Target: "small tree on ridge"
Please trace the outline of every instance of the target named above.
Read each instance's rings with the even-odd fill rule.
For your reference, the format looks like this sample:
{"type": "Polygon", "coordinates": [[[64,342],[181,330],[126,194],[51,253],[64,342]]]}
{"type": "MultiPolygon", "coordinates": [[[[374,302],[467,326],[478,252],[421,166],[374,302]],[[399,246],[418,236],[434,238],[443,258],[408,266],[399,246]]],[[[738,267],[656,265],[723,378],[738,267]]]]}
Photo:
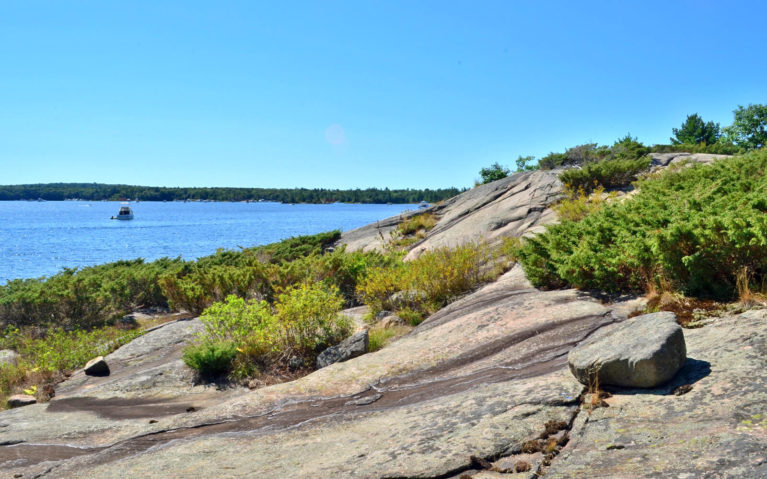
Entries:
{"type": "Polygon", "coordinates": [[[710,145],[716,143],[720,136],[720,125],[711,121],[706,122],[696,113],[687,116],[680,128],[671,128],[674,136],[669,139],[674,145],[683,144],[703,144],[710,145]]]}

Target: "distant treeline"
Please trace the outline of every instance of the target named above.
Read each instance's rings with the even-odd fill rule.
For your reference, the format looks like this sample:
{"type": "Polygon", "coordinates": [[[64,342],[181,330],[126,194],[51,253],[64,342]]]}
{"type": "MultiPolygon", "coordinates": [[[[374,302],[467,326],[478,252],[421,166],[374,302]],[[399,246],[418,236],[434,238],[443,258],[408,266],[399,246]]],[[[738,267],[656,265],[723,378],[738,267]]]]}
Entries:
{"type": "Polygon", "coordinates": [[[295,188],[291,189],[268,188],[184,187],[154,187],[89,183],[51,183],[47,184],[13,185],[0,186],[0,201],[41,199],[52,201],[71,199],[79,199],[88,201],[137,199],[145,201],[203,200],[222,201],[235,201],[260,200],[287,203],[396,203],[401,204],[425,201],[430,203],[440,201],[456,195],[463,191],[457,188],[437,189],[398,189],[394,190],[373,188],[348,190],[295,188]]]}

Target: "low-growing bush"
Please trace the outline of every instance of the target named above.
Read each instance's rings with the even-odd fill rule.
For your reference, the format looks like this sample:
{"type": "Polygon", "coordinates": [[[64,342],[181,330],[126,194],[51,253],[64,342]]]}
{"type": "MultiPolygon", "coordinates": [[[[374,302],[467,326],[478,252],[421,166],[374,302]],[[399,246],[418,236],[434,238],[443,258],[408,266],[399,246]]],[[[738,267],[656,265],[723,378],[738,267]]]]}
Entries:
{"type": "Polygon", "coordinates": [[[615,197],[614,192],[609,195],[605,195],[603,186],[599,185],[590,194],[582,188],[575,190],[566,185],[565,190],[565,198],[555,205],[554,209],[560,219],[574,221],[578,221],[601,208],[610,197],[615,197]]]}
{"type": "Polygon", "coordinates": [[[319,283],[303,283],[289,287],[277,294],[273,306],[263,300],[248,300],[232,295],[228,296],[224,302],[215,303],[204,311],[201,317],[205,330],[198,342],[185,350],[185,360],[188,365],[199,371],[202,376],[213,376],[212,372],[200,369],[211,364],[216,364],[216,375],[232,371],[237,378],[285,367],[291,358],[299,358],[303,364],[313,364],[316,357],[322,350],[343,340],[351,331],[350,322],[339,314],[343,301],[337,287],[319,283]],[[231,350],[235,353],[223,354],[231,350]]]}
{"type": "Polygon", "coordinates": [[[437,218],[431,213],[424,213],[409,217],[398,225],[398,229],[402,235],[412,235],[419,231],[429,231],[437,224],[437,218]]]}
{"type": "Polygon", "coordinates": [[[299,258],[317,254],[320,254],[337,241],[341,236],[340,229],[313,235],[306,235],[293,237],[279,242],[251,249],[258,254],[267,257],[269,262],[275,264],[292,261],[299,258]]]}
{"type": "Polygon", "coordinates": [[[68,372],[84,366],[89,360],[99,355],[105,355],[142,334],[140,330],[125,330],[110,326],[87,331],[82,329],[66,330],[59,328],[50,329],[42,333],[35,329],[21,329],[11,326],[5,330],[0,342],[0,349],[11,349],[19,353],[20,359],[17,365],[0,365],[0,407],[4,406],[6,397],[19,392],[26,387],[49,381],[68,372]]]}
{"type": "Polygon", "coordinates": [[[541,169],[550,169],[586,165],[592,163],[610,160],[633,160],[641,158],[651,151],[651,150],[629,134],[624,137],[616,140],[612,146],[603,145],[599,146],[595,143],[585,144],[569,148],[563,153],[551,153],[539,160],[539,165],[541,169]]]}
{"type": "Polygon", "coordinates": [[[480,284],[494,278],[501,271],[493,264],[498,252],[484,243],[470,243],[454,248],[442,248],[424,253],[415,260],[372,269],[358,286],[357,290],[363,302],[370,307],[374,314],[382,310],[395,311],[404,319],[416,325],[427,315],[432,313],[460,295],[470,291],[480,284]]]}
{"type": "Polygon", "coordinates": [[[0,325],[31,326],[40,327],[57,326],[71,328],[87,328],[104,325],[110,320],[139,307],[167,306],[167,302],[160,289],[158,282],[159,277],[181,268],[183,261],[176,259],[163,258],[146,264],[143,259],[123,261],[79,269],[67,268],[49,278],[13,280],[0,287],[0,325]]]}
{"type": "Polygon", "coordinates": [[[246,264],[238,265],[213,265],[205,267],[199,264],[192,263],[185,265],[183,269],[173,274],[164,276],[158,281],[164,294],[168,299],[168,304],[175,309],[183,309],[194,314],[199,314],[206,308],[217,301],[221,301],[229,295],[235,295],[241,297],[270,297],[272,292],[270,279],[272,267],[254,258],[250,258],[246,264]]]}
{"type": "Polygon", "coordinates": [[[203,378],[211,378],[224,375],[230,371],[234,360],[237,354],[237,349],[233,342],[229,341],[205,341],[188,346],[183,353],[183,361],[190,367],[198,371],[203,378]]]}
{"type": "Polygon", "coordinates": [[[240,251],[220,250],[215,254],[193,261],[164,258],[151,262],[140,259],[122,261],[84,268],[65,268],[59,273],[48,278],[13,280],[0,287],[0,327],[7,325],[39,327],[91,328],[107,324],[112,320],[140,307],[165,307],[170,306],[198,313],[215,301],[223,300],[229,293],[244,296],[267,296],[273,293],[270,281],[274,274],[270,267],[310,256],[319,256],[341,236],[339,230],[315,235],[300,236],[268,245],[244,249],[240,251]]]}
{"type": "Polygon", "coordinates": [[[338,315],[344,302],[335,286],[326,286],[320,283],[310,284],[304,283],[287,289],[278,295],[274,308],[277,321],[276,338],[281,347],[281,353],[288,357],[292,355],[311,358],[326,348],[341,341],[351,332],[350,324],[346,318],[338,315]]]}
{"type": "Polygon", "coordinates": [[[578,222],[565,220],[551,227],[543,234],[529,239],[520,251],[521,261],[529,278],[535,286],[546,287],[574,286],[578,288],[641,292],[659,280],[670,281],[674,289],[691,296],[732,299],[735,294],[738,272],[747,267],[752,281],[758,286],[767,279],[767,168],[767,151],[759,151],[742,156],[718,161],[709,166],[697,165],[674,172],[668,171],[639,182],[639,192],[632,200],[607,204],[578,222]]]}
{"type": "Polygon", "coordinates": [[[579,169],[575,168],[563,171],[559,176],[560,180],[572,190],[583,190],[588,193],[598,187],[608,188],[617,188],[626,186],[637,179],[638,174],[649,169],[652,161],[648,156],[636,159],[622,159],[608,160],[588,164],[579,169]]]}
{"type": "Polygon", "coordinates": [[[730,143],[721,141],[710,144],[683,144],[671,145],[657,144],[650,147],[650,151],[654,153],[680,153],[684,152],[691,153],[703,153],[716,154],[733,155],[745,152],[745,148],[739,147],[730,143]]]}

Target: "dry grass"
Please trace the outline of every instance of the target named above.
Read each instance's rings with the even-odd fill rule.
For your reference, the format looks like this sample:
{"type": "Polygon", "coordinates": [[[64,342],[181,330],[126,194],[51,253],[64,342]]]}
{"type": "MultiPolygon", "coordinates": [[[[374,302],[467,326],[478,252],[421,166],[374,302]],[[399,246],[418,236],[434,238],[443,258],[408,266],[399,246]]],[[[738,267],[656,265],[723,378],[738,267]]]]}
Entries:
{"type": "Polygon", "coordinates": [[[390,232],[390,238],[388,242],[384,241],[390,249],[397,250],[405,249],[426,237],[428,232],[435,226],[438,220],[434,214],[430,213],[422,213],[403,220],[398,227],[390,232]]]}
{"type": "Polygon", "coordinates": [[[377,325],[368,330],[369,338],[369,352],[373,352],[381,349],[410,332],[414,327],[407,325],[400,325],[384,327],[385,326],[377,325]]]}
{"type": "Polygon", "coordinates": [[[584,398],[584,406],[588,412],[590,414],[594,409],[607,406],[603,399],[609,397],[609,393],[601,390],[599,382],[599,372],[601,365],[597,364],[589,371],[589,377],[587,389],[584,398]]]}
{"type": "Polygon", "coordinates": [[[604,187],[598,186],[590,193],[583,188],[574,189],[566,185],[564,191],[565,197],[558,204],[554,206],[554,210],[561,219],[573,221],[579,221],[594,212],[602,208],[605,203],[612,200],[618,195],[615,191],[608,194],[604,192],[604,187]]]}
{"type": "Polygon", "coordinates": [[[413,234],[419,231],[429,231],[436,225],[437,219],[435,215],[431,213],[423,213],[423,214],[412,216],[399,224],[398,229],[403,235],[408,235],[413,234]]]}
{"type": "Polygon", "coordinates": [[[762,285],[761,292],[755,292],[750,289],[751,275],[747,267],[743,267],[736,275],[736,289],[739,303],[745,308],[750,308],[759,305],[765,305],[767,302],[767,295],[765,295],[765,285],[762,285]]]}

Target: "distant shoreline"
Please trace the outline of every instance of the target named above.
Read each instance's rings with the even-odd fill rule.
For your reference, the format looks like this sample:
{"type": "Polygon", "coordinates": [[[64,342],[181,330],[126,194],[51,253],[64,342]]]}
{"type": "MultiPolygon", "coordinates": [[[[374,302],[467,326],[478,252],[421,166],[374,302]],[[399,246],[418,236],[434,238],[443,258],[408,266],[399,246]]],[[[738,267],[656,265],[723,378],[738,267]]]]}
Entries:
{"type": "Polygon", "coordinates": [[[72,200],[95,201],[166,201],[217,202],[265,202],[319,204],[341,203],[378,204],[413,204],[423,202],[434,203],[454,196],[465,190],[457,188],[431,189],[383,189],[375,188],[342,190],[338,189],[310,188],[240,188],[218,187],[161,187],[88,183],[50,183],[46,184],[0,185],[0,201],[59,201],[72,200]]]}

